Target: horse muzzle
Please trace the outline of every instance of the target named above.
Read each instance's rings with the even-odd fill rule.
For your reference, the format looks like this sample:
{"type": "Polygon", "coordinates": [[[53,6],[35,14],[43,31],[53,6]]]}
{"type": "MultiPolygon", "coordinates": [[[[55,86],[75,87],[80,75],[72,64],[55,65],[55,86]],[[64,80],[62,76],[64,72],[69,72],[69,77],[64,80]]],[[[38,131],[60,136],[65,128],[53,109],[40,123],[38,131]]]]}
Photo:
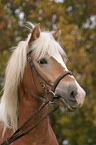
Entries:
{"type": "Polygon", "coordinates": [[[56,92],[56,94],[54,98],[54,99],[56,103],[57,104],[61,107],[65,108],[62,110],[69,111],[74,111],[81,107],[83,104],[85,97],[86,94],[84,90],[80,87],[78,83],[76,81],[75,85],[77,86],[74,87],[70,85],[69,89],[67,85],[67,87],[65,87],[64,88],[61,84],[58,88],[57,86],[56,92]],[[61,88],[60,86],[61,86],[62,86],[61,88]]]}

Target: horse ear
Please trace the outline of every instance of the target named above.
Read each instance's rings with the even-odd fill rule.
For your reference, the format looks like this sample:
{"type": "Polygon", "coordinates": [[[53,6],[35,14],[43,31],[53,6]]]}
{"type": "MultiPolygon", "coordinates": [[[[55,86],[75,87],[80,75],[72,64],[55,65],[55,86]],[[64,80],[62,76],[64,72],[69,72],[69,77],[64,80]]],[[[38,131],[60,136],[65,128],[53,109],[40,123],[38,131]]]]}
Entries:
{"type": "Polygon", "coordinates": [[[40,23],[38,23],[33,29],[31,33],[31,38],[30,36],[29,44],[33,41],[39,38],[40,36],[40,23]]]}
{"type": "Polygon", "coordinates": [[[61,35],[61,31],[59,27],[58,27],[56,31],[52,34],[56,41],[57,40],[58,41],[59,40],[61,35]]]}

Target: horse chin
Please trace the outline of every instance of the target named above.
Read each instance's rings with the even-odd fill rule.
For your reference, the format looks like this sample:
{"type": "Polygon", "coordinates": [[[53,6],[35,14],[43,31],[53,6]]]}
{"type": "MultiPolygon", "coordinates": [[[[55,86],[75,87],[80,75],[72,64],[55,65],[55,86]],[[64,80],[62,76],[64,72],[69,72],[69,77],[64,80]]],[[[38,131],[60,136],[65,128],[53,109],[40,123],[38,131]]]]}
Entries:
{"type": "MultiPolygon", "coordinates": [[[[73,112],[77,110],[78,109],[77,105],[73,106],[71,105],[71,101],[70,103],[63,97],[59,95],[57,95],[58,97],[58,101],[56,101],[56,104],[59,106],[62,111],[67,112],[73,112]]],[[[76,104],[76,103],[75,102],[75,104],[76,104]]]]}

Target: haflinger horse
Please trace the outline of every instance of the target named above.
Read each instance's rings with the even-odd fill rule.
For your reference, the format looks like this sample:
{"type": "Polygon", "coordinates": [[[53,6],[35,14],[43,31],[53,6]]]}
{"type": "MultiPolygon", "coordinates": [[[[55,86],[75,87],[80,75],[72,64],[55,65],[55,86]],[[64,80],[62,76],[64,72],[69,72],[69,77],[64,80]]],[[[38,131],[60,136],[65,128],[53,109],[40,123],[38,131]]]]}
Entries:
{"type": "Polygon", "coordinates": [[[48,111],[48,104],[53,102],[53,108],[60,107],[64,109],[62,110],[69,111],[73,111],[81,107],[83,103],[85,96],[85,92],[79,85],[70,71],[69,72],[66,66],[66,55],[64,51],[59,44],[58,40],[61,32],[59,28],[54,32],[42,32],[40,29],[40,23],[35,26],[31,23],[29,23],[31,32],[26,40],[20,42],[13,52],[11,56],[6,69],[5,78],[5,83],[3,91],[3,95],[0,102],[0,145],[8,145],[12,143],[14,145],[58,145],[58,142],[54,133],[49,123],[49,115],[57,109],[55,109],[50,114],[48,111]]]}

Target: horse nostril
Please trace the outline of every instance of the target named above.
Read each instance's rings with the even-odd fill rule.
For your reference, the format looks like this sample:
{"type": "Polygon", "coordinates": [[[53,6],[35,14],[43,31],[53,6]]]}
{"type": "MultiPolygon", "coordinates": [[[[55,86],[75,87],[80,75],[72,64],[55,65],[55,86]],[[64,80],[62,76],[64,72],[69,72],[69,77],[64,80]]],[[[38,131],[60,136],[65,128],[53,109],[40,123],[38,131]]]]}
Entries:
{"type": "Polygon", "coordinates": [[[78,90],[74,90],[71,92],[71,96],[75,96],[74,97],[78,94],[77,91],[78,90]]]}
{"type": "Polygon", "coordinates": [[[74,97],[78,94],[76,90],[73,90],[70,95],[70,99],[71,101],[75,101],[77,99],[74,97]]]}
{"type": "Polygon", "coordinates": [[[74,91],[72,91],[71,94],[71,96],[74,96],[74,91]]]}

